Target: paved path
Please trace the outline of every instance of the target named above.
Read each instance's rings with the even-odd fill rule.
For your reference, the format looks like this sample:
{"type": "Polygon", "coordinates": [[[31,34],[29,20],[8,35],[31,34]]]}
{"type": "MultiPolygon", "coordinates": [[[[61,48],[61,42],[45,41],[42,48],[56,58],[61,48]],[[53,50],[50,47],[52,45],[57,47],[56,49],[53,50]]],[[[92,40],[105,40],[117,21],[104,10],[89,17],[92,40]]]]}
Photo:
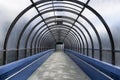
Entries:
{"type": "Polygon", "coordinates": [[[54,53],[44,62],[42,66],[37,69],[31,76],[31,77],[28,78],[28,80],[90,80],[90,78],[76,65],[67,55],[62,52],[56,52],[54,53]]]}

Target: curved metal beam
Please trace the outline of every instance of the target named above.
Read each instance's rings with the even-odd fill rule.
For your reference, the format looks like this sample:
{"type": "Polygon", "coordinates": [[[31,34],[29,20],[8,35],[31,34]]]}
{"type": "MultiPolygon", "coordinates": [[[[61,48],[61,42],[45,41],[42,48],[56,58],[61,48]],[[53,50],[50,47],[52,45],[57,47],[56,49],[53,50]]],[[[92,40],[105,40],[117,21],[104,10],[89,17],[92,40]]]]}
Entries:
{"type": "MultiPolygon", "coordinates": [[[[44,41],[44,37],[45,38],[49,39],[45,36],[42,36],[42,38],[39,38],[43,40],[39,40],[39,44],[44,43],[41,41],[44,41]]],[[[45,35],[50,33],[48,31],[44,31],[47,32],[43,34],[45,35]]],[[[72,41],[71,37],[76,38],[75,36],[71,36],[70,38],[72,41]]],[[[77,41],[73,41],[71,42],[75,42],[77,41]]],[[[73,35],[72,33],[71,35],[73,35]]],[[[54,34],[55,34],[55,33],[54,32],[54,34]]],[[[75,40],[76,40],[76,39],[75,38],[75,40]]]]}
{"type": "MultiPolygon", "coordinates": [[[[38,36],[40,37],[40,36],[42,32],[41,33],[40,32],[38,36]]],[[[67,25],[66,25],[66,26],[70,27],[67,25]]],[[[36,44],[38,43],[36,42],[35,40],[36,44]]],[[[53,26],[55,26],[54,24],[53,26]]],[[[52,25],[51,24],[51,26],[52,26],[52,25]]],[[[44,31],[44,30],[43,29],[43,31],[44,31]]],[[[78,34],[79,34],[79,33],[78,32],[78,34]]],[[[37,38],[38,38],[38,37],[37,36],[37,38]]],[[[34,39],[34,38],[33,37],[33,39],[34,39]]],[[[79,39],[79,41],[80,41],[80,40],[79,39]]],[[[31,44],[32,46],[32,43],[31,44]]]]}
{"type": "MultiPolygon", "coordinates": [[[[96,13],[98,12],[94,10],[94,9],[87,5],[79,1],[74,0],[70,0],[71,1],[69,2],[74,2],[79,4],[82,5],[83,5],[97,16],[103,24],[104,25],[107,32],[108,33],[111,45],[112,55],[112,64],[115,64],[115,55],[114,51],[115,49],[113,37],[111,32],[108,26],[105,21],[99,13],[96,13]]],[[[19,14],[13,22],[8,30],[7,34],[5,38],[4,47],[5,51],[7,48],[7,44],[10,34],[12,30],[12,29],[21,16],[33,7],[33,5],[31,5],[28,7],[19,14]]],[[[4,63],[4,64],[7,63],[6,58],[6,50],[4,53],[4,60],[5,58],[4,63]]],[[[48,1],[50,0],[45,0],[41,2],[41,1],[36,2],[35,5],[37,5],[43,2],[48,1]]],[[[66,1],[70,1],[68,0],[66,0],[66,1]]]]}
{"type": "MultiPolygon", "coordinates": [[[[44,34],[43,32],[43,35],[39,37],[40,40],[39,39],[38,42],[42,42],[41,41],[39,41],[43,39],[41,38],[44,37],[45,33],[48,33],[48,30],[46,30],[44,34]]],[[[52,28],[51,30],[53,30],[52,28]]],[[[75,32],[74,34],[76,34],[75,32]]],[[[73,39],[74,39],[74,38],[73,37],[73,39]]],[[[36,42],[37,42],[37,41],[36,41],[36,42]]]]}

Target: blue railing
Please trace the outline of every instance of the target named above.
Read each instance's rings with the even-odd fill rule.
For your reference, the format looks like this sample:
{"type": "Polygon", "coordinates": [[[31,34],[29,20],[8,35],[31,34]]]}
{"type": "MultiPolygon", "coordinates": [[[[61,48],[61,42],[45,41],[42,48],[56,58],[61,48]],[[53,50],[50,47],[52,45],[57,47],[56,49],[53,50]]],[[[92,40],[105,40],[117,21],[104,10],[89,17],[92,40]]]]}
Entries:
{"type": "Polygon", "coordinates": [[[35,55],[28,57],[24,59],[21,59],[21,60],[10,63],[3,66],[0,66],[0,80],[25,80],[40,66],[51,54],[55,51],[52,49],[50,50],[46,50],[48,51],[41,52],[35,55]]]}
{"type": "Polygon", "coordinates": [[[77,63],[80,68],[82,68],[85,73],[93,80],[120,80],[120,69],[114,66],[98,60],[92,58],[81,54],[77,52],[70,50],[66,49],[65,51],[67,55],[68,55],[77,63]]]}

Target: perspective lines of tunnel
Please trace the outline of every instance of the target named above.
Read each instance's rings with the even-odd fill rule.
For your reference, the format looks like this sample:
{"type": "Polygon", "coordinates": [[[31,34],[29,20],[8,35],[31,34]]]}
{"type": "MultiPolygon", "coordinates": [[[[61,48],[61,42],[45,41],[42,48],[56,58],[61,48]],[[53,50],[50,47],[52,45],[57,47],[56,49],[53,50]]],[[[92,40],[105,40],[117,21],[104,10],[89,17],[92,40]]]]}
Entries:
{"type": "MultiPolygon", "coordinates": [[[[42,73],[41,77],[46,78],[50,78],[50,74],[48,77],[43,77],[46,72],[39,72],[40,66],[41,65],[43,66],[42,70],[50,72],[53,77],[54,73],[50,70],[46,70],[51,67],[43,68],[46,66],[52,66],[59,64],[66,62],[67,65],[64,67],[69,67],[68,73],[73,69],[74,75],[68,74],[68,75],[60,74],[60,76],[69,76],[70,80],[88,79],[96,80],[98,76],[100,78],[97,80],[120,80],[120,52],[120,38],[119,34],[120,26],[119,28],[120,20],[120,0],[10,0],[6,1],[2,0],[0,2],[0,25],[1,23],[0,30],[0,80],[15,80],[22,76],[21,79],[26,80],[33,72],[38,74],[42,73]],[[74,67],[77,66],[75,70],[69,66],[75,62],[76,63],[74,67]],[[57,51],[62,51],[61,53],[57,54],[57,51]],[[26,72],[28,75],[24,76],[26,72]],[[56,63],[53,61],[58,61],[56,63]],[[68,63],[73,61],[73,63],[68,63]],[[81,77],[78,75],[81,74],[81,77]],[[78,67],[80,67],[79,69],[78,71],[78,67]]],[[[55,66],[56,74],[60,71],[56,69],[57,67],[55,66]]],[[[62,65],[57,65],[60,67],[62,65]]],[[[65,72],[67,73],[64,69],[65,72]]]]}
{"type": "Polygon", "coordinates": [[[47,59],[45,63],[42,63],[44,64],[40,66],[28,79],[29,80],[90,80],[88,76],[81,70],[79,68],[65,53],[58,51],[60,52],[56,52],[54,53],[47,59]],[[58,59],[59,58],[61,59],[58,59]]]}
{"type": "Polygon", "coordinates": [[[115,46],[113,36],[111,31],[109,27],[103,17],[93,8],[89,6],[90,0],[81,1],[77,0],[42,0],[38,1],[30,0],[32,4],[30,5],[18,14],[17,16],[13,21],[7,31],[6,34],[3,44],[3,60],[2,64],[5,64],[25,57],[30,56],[38,52],[54,48],[56,43],[60,42],[64,43],[65,47],[65,49],[69,49],[77,51],[82,53],[88,56],[99,59],[100,60],[104,60],[103,56],[104,55],[104,51],[109,51],[106,49],[104,49],[104,39],[103,35],[106,35],[106,39],[110,48],[110,51],[111,61],[105,60],[106,61],[110,63],[115,64],[115,46]],[[94,17],[98,23],[104,31],[104,34],[102,35],[99,30],[100,30],[98,26],[97,26],[89,19],[87,15],[84,15],[84,12],[88,11],[88,15],[90,14],[94,15],[94,17]],[[12,59],[7,57],[9,56],[8,52],[15,56],[12,59]],[[29,16],[29,19],[23,21],[24,17],[25,16],[29,16]],[[35,11],[36,12],[32,14],[34,15],[28,15],[35,11]],[[96,54],[97,51],[97,56],[96,54]]]}

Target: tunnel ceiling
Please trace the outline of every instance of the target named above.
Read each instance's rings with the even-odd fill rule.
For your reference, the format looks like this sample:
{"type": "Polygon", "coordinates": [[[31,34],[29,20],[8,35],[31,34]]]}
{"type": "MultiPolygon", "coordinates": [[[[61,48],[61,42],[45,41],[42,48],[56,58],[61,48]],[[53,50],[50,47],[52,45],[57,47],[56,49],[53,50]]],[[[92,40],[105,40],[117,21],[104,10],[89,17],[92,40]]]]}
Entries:
{"type": "Polygon", "coordinates": [[[50,49],[54,48],[56,43],[58,42],[62,42],[65,44],[65,48],[75,50],[87,55],[91,52],[92,52],[92,57],[94,57],[94,54],[95,50],[98,50],[100,56],[99,59],[102,60],[102,51],[103,49],[107,49],[111,50],[113,63],[114,65],[115,57],[115,44],[113,35],[110,28],[103,17],[94,7],[95,6],[88,5],[91,4],[92,0],[31,0],[29,1],[30,5],[27,5],[25,9],[18,12],[20,13],[16,16],[16,17],[11,23],[11,24],[7,29],[6,35],[3,43],[4,57],[5,59],[6,57],[7,51],[5,50],[16,50],[18,54],[16,55],[19,57],[20,50],[25,50],[26,54],[27,53],[29,49],[32,56],[32,49],[35,52],[42,50],[50,49]],[[103,42],[106,40],[108,42],[103,42]],[[27,15],[27,19],[25,18],[27,15]],[[100,32],[103,31],[102,33],[100,32]]]}

